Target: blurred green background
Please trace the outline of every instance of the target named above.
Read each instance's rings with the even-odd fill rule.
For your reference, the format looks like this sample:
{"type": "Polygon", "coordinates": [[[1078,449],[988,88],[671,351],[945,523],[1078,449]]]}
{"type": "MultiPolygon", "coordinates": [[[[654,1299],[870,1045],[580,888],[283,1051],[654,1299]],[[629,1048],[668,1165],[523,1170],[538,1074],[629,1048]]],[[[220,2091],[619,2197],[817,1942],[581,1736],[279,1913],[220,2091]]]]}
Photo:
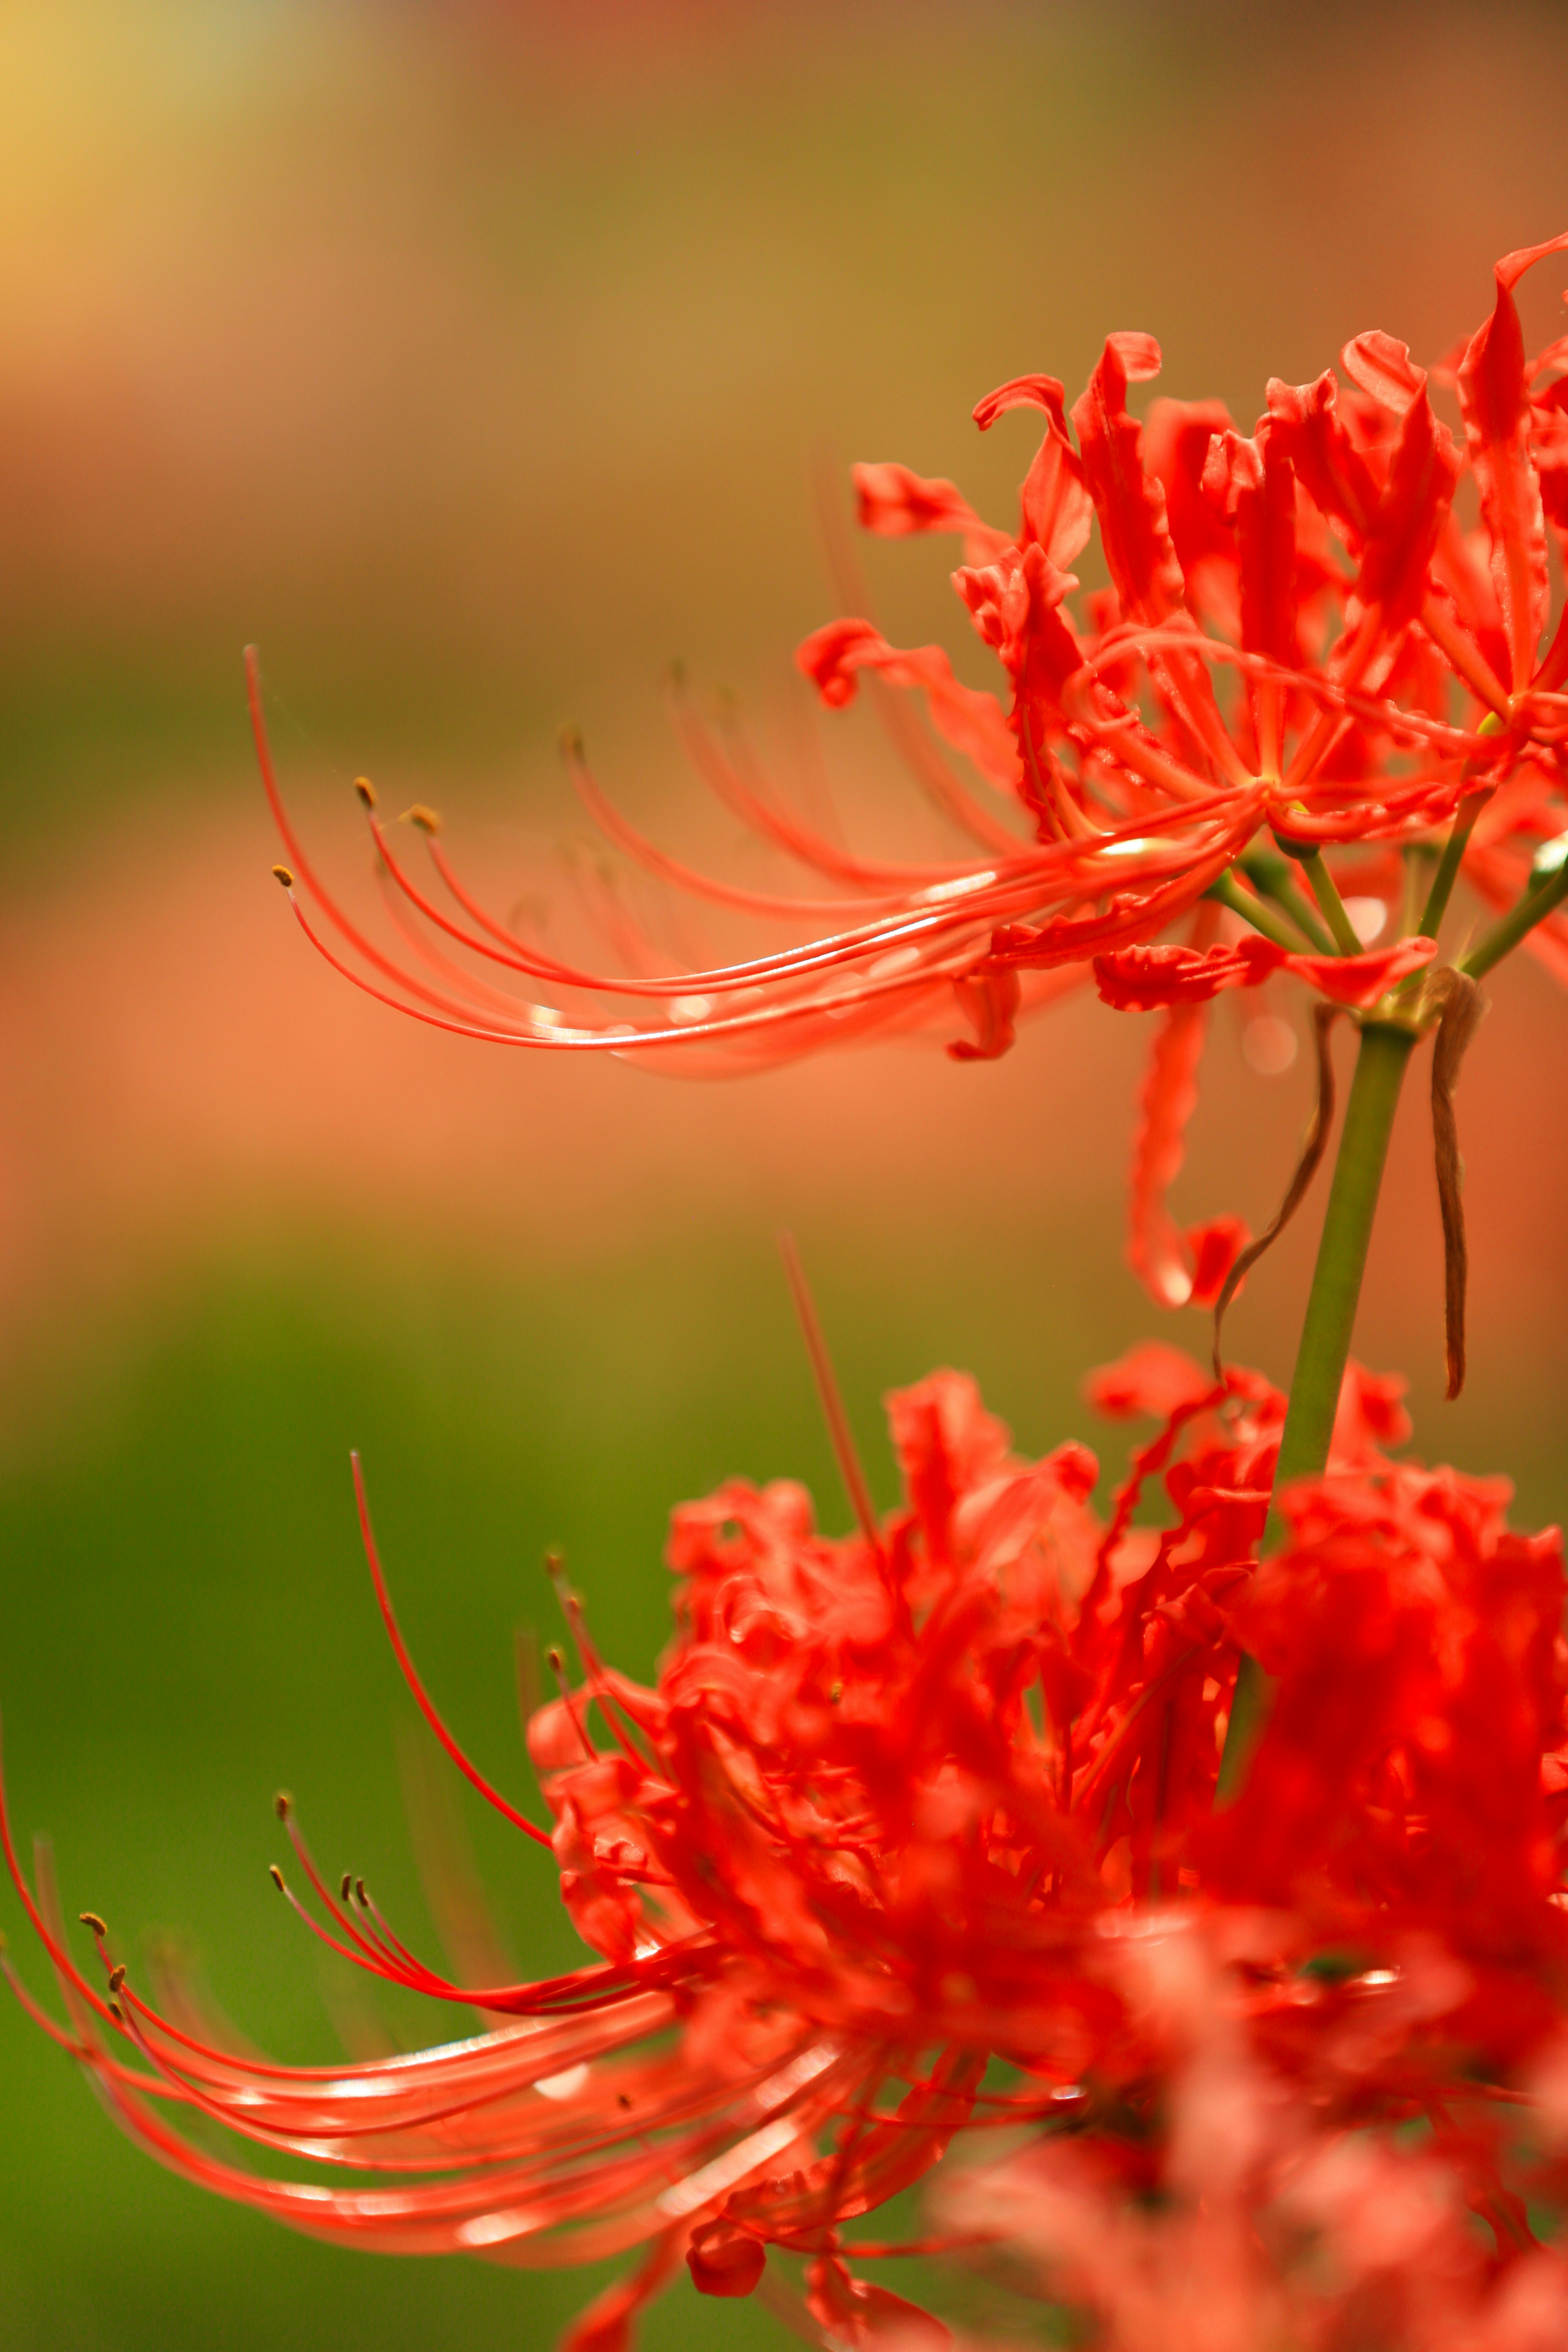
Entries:
{"type": "MultiPolygon", "coordinates": [[[[398,1785],[402,1697],[359,1559],[345,1455],[359,1444],[415,1654],[478,1759],[510,1790],[527,1789],[510,1681],[512,1624],[551,1625],[539,1557],[563,1542],[605,1648],[646,1673],[666,1625],[665,1513],[730,1472],[805,1475],[833,1526],[846,1517],[773,1254],[781,1225],[801,1239],[879,1492],[892,1494],[879,1397],[941,1360],[970,1367],[1031,1450],[1088,1428],[1079,1376],[1154,1323],[1120,1260],[1121,1181],[1145,1024],[1074,1001],[984,1070],[891,1048],[721,1089],[497,1054],[428,1035],[349,995],[310,959],[278,899],[244,726],[237,649],[263,645],[279,752],[307,821],[342,862],[353,774],[445,807],[452,835],[526,891],[574,826],[551,745],[562,719],[581,719],[617,793],[680,845],[735,853],[683,775],[658,713],[658,672],[672,654],[744,693],[783,761],[808,759],[788,652],[829,611],[805,477],[815,450],[952,473],[1005,520],[1027,436],[972,433],[973,400],[1025,368],[1081,381],[1109,328],[1157,331],[1173,392],[1221,392],[1247,423],[1271,372],[1300,381],[1372,324],[1436,357],[1488,307],[1490,259],[1568,219],[1568,30],[1559,11],[952,5],[505,6],[56,2],[0,8],[0,773],[10,853],[0,874],[0,1694],[17,1824],[53,1830],[69,1911],[99,1907],[130,1950],[165,1931],[196,1952],[222,2003],[280,2055],[327,2059],[335,1987],[266,1883],[274,1786],[291,1786],[326,1862],[365,1871],[395,1916],[426,1932],[398,1785]]],[[[585,2283],[334,2252],[198,2196],[121,2143],[64,2059],[0,2009],[0,2347],[546,2344],[585,2283]]],[[[1565,1006],[1531,971],[1508,971],[1461,1096],[1476,1261],[1471,1395],[1441,1408],[1439,1245],[1418,1102],[1407,1106],[1359,1346],[1411,1371],[1425,1450],[1516,1475],[1527,1518],[1563,1510],[1565,1006]]],[[[1221,1005],[1180,1208],[1268,1216],[1305,1112],[1304,1072],[1255,1076],[1221,1005]]],[[[551,1870],[464,1801],[520,1967],[569,1956],[551,1870]]],[[[869,550],[889,635],[942,641],[981,678],[944,589],[942,547],[869,550]]],[[[1236,1312],[1235,1346],[1287,1375],[1311,1233],[1294,1234],[1236,1312]]],[[[648,2323],[650,2345],[773,2342],[770,2321],[677,2291],[648,2323]]],[[[854,724],[826,733],[847,823],[886,823],[886,778],[854,724]]],[[[8,1893],[0,1910],[33,1984],[44,1979],[8,1893]]],[[[393,2008],[410,2038],[456,2027],[393,2008]]]]}

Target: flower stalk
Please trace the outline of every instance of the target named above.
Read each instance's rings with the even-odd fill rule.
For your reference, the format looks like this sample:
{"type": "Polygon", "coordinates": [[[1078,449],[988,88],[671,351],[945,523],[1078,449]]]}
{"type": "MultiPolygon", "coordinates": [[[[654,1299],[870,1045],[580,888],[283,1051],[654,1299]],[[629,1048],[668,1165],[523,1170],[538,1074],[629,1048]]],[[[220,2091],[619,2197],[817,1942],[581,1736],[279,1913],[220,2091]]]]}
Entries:
{"type": "Polygon", "coordinates": [[[1342,954],[1352,957],[1361,951],[1361,942],[1351,922],[1337,887],[1319,849],[1300,860],[1303,872],[1310,883],[1335,946],[1342,954]]]}
{"type": "MultiPolygon", "coordinates": [[[[1275,1476],[1275,1494],[1291,1479],[1321,1474],[1326,1465],[1346,1365],[1381,1184],[1401,1087],[1418,1031],[1407,1023],[1377,1020],[1363,1026],[1303,1325],[1275,1476]]],[[[1221,1803],[1237,1795],[1268,1708],[1269,1680],[1255,1659],[1244,1654],[1238,1671],[1218,1783],[1221,1803]]],[[[1265,1552],[1277,1543],[1282,1529],[1276,1504],[1271,1509],[1264,1538],[1265,1552]]]]}
{"type": "Polygon", "coordinates": [[[1474,980],[1480,978],[1521,941],[1525,935],[1568,898],[1568,836],[1560,836],[1544,845],[1534,860],[1531,884],[1515,906],[1500,919],[1460,961],[1458,969],[1474,980]]]}

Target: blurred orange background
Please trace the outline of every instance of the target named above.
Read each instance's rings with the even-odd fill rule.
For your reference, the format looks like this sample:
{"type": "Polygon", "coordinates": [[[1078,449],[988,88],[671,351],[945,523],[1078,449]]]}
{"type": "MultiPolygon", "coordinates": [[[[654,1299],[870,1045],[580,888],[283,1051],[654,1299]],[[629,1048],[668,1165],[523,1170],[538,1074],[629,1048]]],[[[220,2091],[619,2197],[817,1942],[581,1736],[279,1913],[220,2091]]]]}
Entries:
{"type": "MultiPolygon", "coordinates": [[[[543,1541],[570,1535],[607,1646],[640,1672],[661,1637],[663,1510],[730,1470],[810,1475],[831,1519],[842,1512],[771,1252],[780,1225],[798,1231],[880,1492],[879,1391],[942,1360],[966,1363],[1032,1448],[1086,1427],[1079,1377],[1156,1321],[1120,1263],[1121,1188],[1147,1024],[1075,997],[990,1068],[889,1045],[720,1088],[444,1040],[353,996],[308,953],[279,896],[244,719],[239,647],[260,642],[278,755],[303,824],[334,870],[363,876],[349,780],[441,806],[453,848],[511,895],[558,889],[583,828],[553,751],[563,719],[586,728],[601,778],[660,839],[722,864],[748,854],[683,769],[659,709],[667,660],[741,693],[778,769],[811,792],[823,757],[844,827],[897,839],[896,784],[858,718],[823,722],[791,679],[793,645],[833,610],[813,520],[813,459],[900,457],[1007,519],[1027,435],[973,432],[973,400],[1024,369],[1081,382],[1109,329],[1154,331],[1176,394],[1219,394],[1249,424],[1271,373],[1301,381],[1373,324],[1436,358],[1489,307],[1492,258],[1568,222],[1568,24],[1555,9],[986,5],[422,5],[296,0],[67,0],[0,9],[0,768],[11,848],[0,883],[0,1692],[23,1826],[55,1824],[70,1903],[196,1929],[226,2000],[296,2057],[331,2049],[311,1962],[264,1905],[270,1782],[310,1788],[418,1921],[388,1734],[399,1706],[357,1579],[341,1463],[356,1434],[381,1465],[413,1632],[455,1715],[521,1780],[501,1650],[543,1541]]],[[[111,2138],[60,2060],[0,2011],[0,2347],[425,2341],[436,2330],[544,2337],[585,2289],[457,2266],[416,2273],[291,2242],[160,2178],[111,2138]]],[[[1357,1348],[1412,1373],[1422,1449],[1517,1475],[1529,1516],[1563,1509],[1565,1004],[1533,970],[1508,970],[1460,1092],[1474,1267],[1471,1393],[1442,1408],[1440,1242],[1418,1088],[1405,1108],[1357,1348]]],[[[1220,1005],[1179,1211],[1268,1217],[1307,1113],[1305,1068],[1259,1077],[1220,1005]]],[[[942,641],[984,683],[936,544],[870,547],[877,606],[897,642],[942,641]]],[[[1316,1222],[1310,1212],[1236,1311],[1235,1349],[1288,1377],[1316,1222]]],[[[553,1948],[552,1888],[475,1823],[525,1964],[553,1948]]],[[[762,2341],[767,2323],[676,2299],[648,2341],[762,2341]]],[[[1190,1314],[1158,1328],[1199,1350],[1205,1327],[1190,1314]]]]}

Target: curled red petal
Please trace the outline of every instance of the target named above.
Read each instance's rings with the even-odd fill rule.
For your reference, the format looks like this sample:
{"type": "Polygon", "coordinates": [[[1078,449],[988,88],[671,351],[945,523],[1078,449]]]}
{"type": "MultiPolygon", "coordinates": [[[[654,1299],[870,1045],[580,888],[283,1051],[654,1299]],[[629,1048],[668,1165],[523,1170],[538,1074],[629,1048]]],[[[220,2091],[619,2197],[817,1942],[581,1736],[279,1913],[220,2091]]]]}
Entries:
{"type": "Polygon", "coordinates": [[[1002,415],[1021,406],[1033,406],[1061,422],[1065,430],[1065,388],[1060,380],[1046,374],[1035,373],[1014,378],[983,397],[973,411],[973,420],[982,432],[986,431],[1002,415]]]}
{"type": "Polygon", "coordinates": [[[1298,664],[1296,476],[1284,440],[1266,430],[1251,440],[1228,431],[1213,438],[1203,483],[1234,521],[1238,577],[1239,627],[1242,647],[1290,667],[1298,664]]]}
{"type": "Polygon", "coordinates": [[[1096,1411],[1113,1420],[1148,1414],[1164,1421],[1176,1411],[1194,1404],[1213,1388],[1212,1375],[1184,1350],[1160,1339],[1140,1341],[1112,1363],[1091,1371],[1083,1383],[1084,1397],[1096,1411]]]}
{"type": "Polygon", "coordinates": [[[1145,472],[1141,453],[1141,428],[1125,407],[1128,383],[1155,376],[1162,362],[1159,346],[1152,336],[1124,333],[1110,336],[1086,390],[1071,411],[1083,457],[1084,475],[1099,517],[1106,560],[1125,615],[1154,625],[1184,607],[1184,583],[1167,520],[1162,485],[1145,472]]]}
{"type": "Polygon", "coordinates": [[[1088,543],[1094,512],[1081,458],[1073,446],[1067,427],[1064,387],[1058,378],[1038,374],[1017,378],[987,395],[975,407],[973,418],[983,432],[1008,410],[1027,405],[1044,411],[1047,428],[1022,486],[1020,545],[1039,544],[1055,565],[1066,569],[1088,543]]]}
{"type": "Polygon", "coordinates": [[[847,618],[828,624],[804,640],[795,656],[797,668],[815,684],[825,703],[843,709],[855,698],[857,671],[869,668],[892,685],[923,690],[932,722],[939,733],[995,781],[1010,787],[1017,776],[1017,755],[1005,715],[994,697],[959,683],[945,651],[933,646],[904,650],[892,647],[867,620],[847,618]]]}
{"type": "Polygon", "coordinates": [[[1168,1005],[1157,1034],[1141,1100],[1142,1118],[1133,1150],[1126,1253],[1129,1265],[1158,1303],[1168,1307],[1183,1305],[1191,1297],[1193,1284],[1181,1235],[1171,1217],[1165,1197],[1184,1160],[1184,1132],[1198,1099],[1197,1074],[1207,1017],[1201,1003],[1179,1002],[1168,1005]]]}
{"type": "Polygon", "coordinates": [[[973,975],[955,981],[952,987],[960,1007],[975,1032],[973,1039],[959,1039],[948,1045],[948,1055],[958,1061],[995,1060],[1006,1053],[1016,1042],[1016,1022],[1023,992],[1017,971],[1010,969],[1004,971],[973,975]]]}
{"type": "Polygon", "coordinates": [[[1189,587],[1205,564],[1218,564],[1234,571],[1235,551],[1231,535],[1202,488],[1211,442],[1231,430],[1232,419],[1224,403],[1214,399],[1190,402],[1163,397],[1152,403],[1143,425],[1142,462],[1164,490],[1169,530],[1189,587]]]}
{"type": "Polygon", "coordinates": [[[1428,570],[1460,472],[1458,453],[1447,430],[1435,416],[1424,384],[1405,412],[1385,483],[1364,544],[1354,599],[1363,614],[1377,613],[1381,635],[1390,635],[1417,614],[1426,594],[1428,570]]]}
{"type": "Polygon", "coordinates": [[[765,2248],[758,2238],[724,2221],[715,2221],[695,2231],[686,2258],[691,2279],[699,2293],[720,2298],[742,2298],[753,2293],[766,2267],[765,2248]]]}
{"type": "Polygon", "coordinates": [[[1255,984],[1291,959],[1272,942],[1260,939],[1245,940],[1233,947],[1216,943],[1202,950],[1175,943],[1135,944],[1093,957],[1092,968],[1100,999],[1121,1010],[1144,1010],[1205,1003],[1225,988],[1255,984]]]}
{"type": "Polygon", "coordinates": [[[1188,1228],[1183,1236],[1192,1269],[1192,1286],[1189,1304],[1204,1307],[1214,1306],[1237,1259],[1252,1240],[1251,1230],[1242,1218],[1227,1213],[1205,1223],[1188,1228]]]}
{"type": "Polygon", "coordinates": [[[1291,954],[1260,935],[1248,935],[1231,946],[1215,944],[1202,950],[1175,943],[1133,944],[1094,956],[1091,963],[1100,999],[1122,1011],[1204,1004],[1227,987],[1256,986],[1281,969],[1289,970],[1333,1002],[1360,1009],[1372,1005],[1386,991],[1430,962],[1436,951],[1436,941],[1423,938],[1407,939],[1354,956],[1291,954]]]}
{"type": "MultiPolygon", "coordinates": [[[[1370,1006],[1386,991],[1429,963],[1436,952],[1436,941],[1419,937],[1394,941],[1390,946],[1352,957],[1293,955],[1282,959],[1286,966],[1333,1002],[1360,1009],[1370,1006]]],[[[1255,950],[1251,961],[1261,963],[1255,950]]]]}
{"type": "Polygon", "coordinates": [[[923,478],[897,462],[860,463],[851,468],[860,527],[873,534],[890,537],[951,532],[964,537],[969,562],[984,562],[1010,543],[1006,533],[984,523],[952,481],[940,478],[923,478]]]}
{"type": "Polygon", "coordinates": [[[1529,684],[1549,603],[1548,564],[1541,487],[1530,443],[1529,388],[1521,327],[1511,290],[1526,269],[1544,256],[1568,247],[1568,232],[1544,244],[1510,253],[1496,266],[1497,294],[1493,312],[1469,341],[1458,366],[1458,383],[1470,459],[1480,497],[1483,522],[1490,538],[1490,569],[1508,643],[1515,693],[1529,684]]]}
{"type": "Polygon", "coordinates": [[[1357,450],[1338,414],[1338,383],[1331,369],[1310,384],[1293,386],[1271,378],[1267,388],[1268,434],[1281,443],[1305,488],[1321,514],[1339,524],[1352,544],[1358,545],[1369,530],[1378,500],[1377,486],[1364,457],[1357,450]]]}
{"type": "Polygon", "coordinates": [[[1361,389],[1394,414],[1403,417],[1425,388],[1428,373],[1412,360],[1408,346],[1378,330],[1357,335],[1342,348],[1342,360],[1347,373],[1361,389]]]}

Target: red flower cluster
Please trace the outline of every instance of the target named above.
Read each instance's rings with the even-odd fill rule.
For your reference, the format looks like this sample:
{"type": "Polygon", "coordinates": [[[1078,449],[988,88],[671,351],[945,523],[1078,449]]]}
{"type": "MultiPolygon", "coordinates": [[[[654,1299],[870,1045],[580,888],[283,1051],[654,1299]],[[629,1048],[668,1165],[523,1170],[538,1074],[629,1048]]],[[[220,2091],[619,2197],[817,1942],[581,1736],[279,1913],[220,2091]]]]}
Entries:
{"type": "MultiPolygon", "coordinates": [[[[1114,334],[1071,412],[1056,378],[1023,376],[987,396],[973,413],[983,430],[1020,406],[1044,420],[1013,530],[984,523],[953,486],[887,463],[855,468],[861,524],[882,536],[947,532],[963,545],[953,584],[1006,679],[1006,702],[960,682],[941,647],[894,648],[865,618],[834,621],[799,648],[798,666],[836,709],[870,675],[899,745],[967,845],[953,860],[910,866],[857,856],[825,836],[773,788],[736,729],[707,725],[682,700],[678,720],[695,763],[728,807],[834,894],[807,899],[736,887],[700,875],[646,840],[605,798],[574,743],[571,769],[590,814],[617,849],[663,883],[723,908],[805,926],[803,943],[679,969],[616,908],[614,969],[560,953],[489,911],[459,880],[427,809],[410,810],[434,863],[427,880],[412,871],[362,785],[398,947],[382,947],[321,884],[282,810],[251,686],[263,772],[292,866],[283,869],[301,925],[330,962],[379,999],[439,1028],[539,1050],[604,1050],[715,1073],[891,1030],[963,1022],[951,1054],[986,1060],[1009,1049],[1019,1013],[1092,974],[1110,1004],[1173,1013],[1156,1048],[1132,1186],[1131,1262],[1162,1304],[1211,1297],[1237,1243],[1233,1220],[1183,1240],[1163,1210],[1193,1102],[1206,999],[1285,969],[1338,1004],[1368,1009],[1434,956],[1398,850],[1429,844],[1467,802],[1468,872],[1500,908],[1530,886],[1531,852],[1564,828],[1563,746],[1568,736],[1568,615],[1540,651],[1549,617],[1548,526],[1568,543],[1568,338],[1527,358],[1512,289],[1531,264],[1568,246],[1567,235],[1500,261],[1493,312],[1447,364],[1428,372],[1384,333],[1360,334],[1312,384],[1273,383],[1252,436],[1240,436],[1221,403],[1155,400],[1140,424],[1128,410],[1129,387],[1158,374],[1160,349],[1147,334],[1114,334]],[[1321,852],[1358,849],[1352,922],[1321,852]],[[1097,529],[1108,585],[1083,595],[1073,569],[1097,529]],[[1435,413],[1433,388],[1456,394],[1462,445],[1435,413]],[[1479,508],[1476,529],[1462,523],[1455,495],[1468,476],[1479,508]],[[898,702],[921,696],[942,751],[898,702]],[[1196,907],[1189,940],[1150,945],[1196,907]],[[1310,896],[1269,842],[1304,864],[1310,896]]],[[[1531,943],[1568,980],[1568,927],[1548,915],[1531,943]]]]}
{"type": "MultiPolygon", "coordinates": [[[[50,1885],[18,1885],[56,1965],[70,2024],[43,2023],[81,2061],[126,2130],[185,2176],[318,2234],[394,2251],[465,2251],[526,2265],[645,2248],[639,2267],[577,2325],[578,2352],[612,2352],[683,2257],[704,2292],[741,2295],[765,2279],[817,2342],[940,2344],[945,2331],[852,2267],[889,2245],[844,2237],[847,2227],[931,2169],[961,2132],[969,2154],[921,2252],[995,2252],[1091,2305],[1139,2294],[1168,2252],[1142,2241],[1117,2286],[1111,2206],[1131,2186],[1243,2268],[1255,2315],[1272,2231],[1283,2279],[1315,2229],[1360,2293],[1350,2184],[1377,2165],[1427,2181],[1491,2226],[1493,2252],[1466,2255],[1479,2311],[1534,2243],[1521,2192],[1568,2194],[1568,2165],[1517,2129],[1565,2009],[1568,1927],[1558,1906],[1568,1805],[1562,1544],[1507,1531],[1507,1487],[1389,1458],[1408,1433],[1396,1384],[1352,1369],[1327,1474],[1286,1492],[1287,1550],[1256,1568],[1284,1405],[1257,1374],[1214,1383],[1177,1351],[1149,1344],[1089,1384],[1102,1410],[1161,1416],[1103,1525],[1089,1507],[1098,1465],[1080,1444],[1024,1462],[966,1377],[942,1372],[889,1400],[904,1502],[847,1539],[821,1536],[801,1487],[733,1483],[673,1517],[677,1634],[650,1690],[602,1664],[569,1600],[584,1673],[531,1724],[568,1910],[601,1962],[541,1984],[458,1988],[415,1957],[352,1881],[333,1891],[281,1803],[326,1941],[387,1980],[468,2002],[502,2021],[472,2041],[399,2060],[309,2071],[277,2067],[141,1997],[98,1934],[106,1984],[76,1968],[50,1885]],[[1215,1813],[1214,1792],[1240,1643],[1278,1676],[1275,1703],[1240,1802],[1215,1813]],[[316,2166],[325,2179],[261,2178],[174,2128],[188,2116],[316,2166]],[[1168,1525],[1134,1525],[1148,1482],[1163,1473],[1168,1525]],[[999,2126],[1012,2151],[999,2177],[983,2149],[999,2126]],[[1247,2123],[1229,2146],[1215,2115],[1247,2123]]],[[[1307,2300],[1339,2295],[1317,2256],[1307,2300]]]]}

